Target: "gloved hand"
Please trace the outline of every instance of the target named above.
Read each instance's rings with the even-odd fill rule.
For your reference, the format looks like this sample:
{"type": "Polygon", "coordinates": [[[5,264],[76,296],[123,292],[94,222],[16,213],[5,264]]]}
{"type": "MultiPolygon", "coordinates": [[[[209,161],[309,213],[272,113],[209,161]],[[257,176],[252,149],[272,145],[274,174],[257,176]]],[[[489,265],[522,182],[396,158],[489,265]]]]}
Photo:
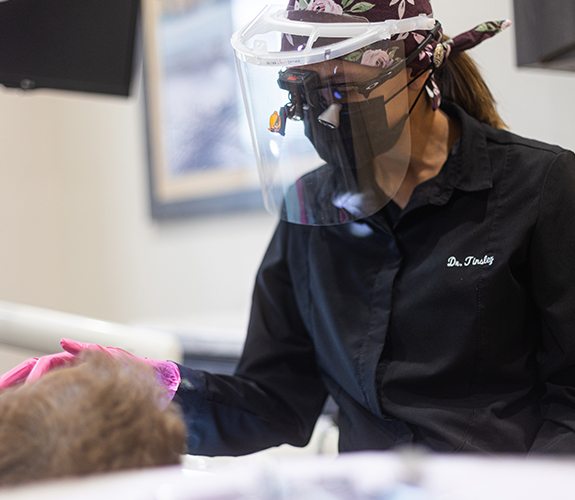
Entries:
{"type": "Polygon", "coordinates": [[[10,387],[23,382],[30,382],[35,381],[54,368],[70,363],[75,359],[74,355],[67,352],[63,352],[39,357],[34,357],[26,360],[4,374],[0,378],[0,390],[10,387]]]}
{"type": "Polygon", "coordinates": [[[181,375],[178,367],[174,362],[166,361],[153,360],[136,356],[125,350],[115,347],[105,347],[98,344],[80,342],[69,339],[61,339],[60,344],[68,356],[74,356],[85,350],[99,350],[105,352],[114,357],[120,359],[136,359],[154,368],[156,372],[159,382],[165,387],[167,392],[168,402],[172,400],[178,388],[181,381],[181,375]]]}

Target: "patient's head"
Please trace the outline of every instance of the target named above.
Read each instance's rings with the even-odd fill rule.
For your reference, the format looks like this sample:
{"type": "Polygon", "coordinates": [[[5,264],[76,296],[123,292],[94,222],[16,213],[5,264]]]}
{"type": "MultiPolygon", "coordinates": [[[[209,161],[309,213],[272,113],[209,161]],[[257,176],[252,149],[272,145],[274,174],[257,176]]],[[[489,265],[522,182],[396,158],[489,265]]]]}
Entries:
{"type": "Polygon", "coordinates": [[[173,403],[167,408],[161,402],[165,396],[152,368],[136,361],[116,360],[103,352],[85,352],[73,366],[53,370],[38,381],[0,392],[0,485],[11,485],[37,480],[159,465],[178,464],[185,447],[185,427],[178,407],[173,403]]]}

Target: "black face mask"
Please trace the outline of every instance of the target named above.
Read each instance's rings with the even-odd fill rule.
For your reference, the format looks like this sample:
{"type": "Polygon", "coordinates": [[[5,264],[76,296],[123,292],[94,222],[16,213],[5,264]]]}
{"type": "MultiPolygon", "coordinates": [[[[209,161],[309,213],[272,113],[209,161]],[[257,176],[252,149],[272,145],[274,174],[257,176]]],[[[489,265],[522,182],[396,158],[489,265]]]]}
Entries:
{"type": "Polygon", "coordinates": [[[371,100],[343,104],[339,116],[339,127],[331,128],[323,124],[318,120],[319,116],[324,110],[316,106],[305,109],[303,116],[305,133],[321,158],[329,165],[346,169],[356,169],[371,168],[376,157],[389,151],[398,141],[404,129],[409,113],[405,114],[395,126],[389,126],[385,108],[385,100],[382,96],[371,100]]]}

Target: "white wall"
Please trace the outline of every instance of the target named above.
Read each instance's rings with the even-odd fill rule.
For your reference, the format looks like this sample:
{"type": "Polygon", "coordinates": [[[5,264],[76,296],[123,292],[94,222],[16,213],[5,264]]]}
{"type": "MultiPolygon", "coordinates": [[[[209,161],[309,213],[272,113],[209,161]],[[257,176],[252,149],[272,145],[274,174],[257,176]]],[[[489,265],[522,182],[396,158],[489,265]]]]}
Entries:
{"type": "MultiPolygon", "coordinates": [[[[515,43],[512,28],[478,46],[470,52],[479,64],[487,81],[499,104],[499,110],[511,129],[517,133],[575,150],[575,128],[572,123],[575,116],[575,73],[568,73],[529,69],[516,69],[515,64],[515,43]]],[[[513,19],[513,0],[484,0],[480,2],[469,0],[432,0],[436,17],[441,20],[445,30],[450,36],[454,36],[473,27],[483,21],[499,19],[513,19]]]]}
{"type": "Polygon", "coordinates": [[[273,217],[265,213],[218,216],[161,224],[149,218],[144,126],[140,91],[137,87],[136,97],[126,100],[110,97],[96,97],[44,91],[31,94],[0,90],[0,225],[2,236],[0,250],[0,300],[10,300],[118,321],[139,322],[158,319],[211,314],[242,314],[248,308],[254,274],[274,225],[273,217]]]}
{"type": "MultiPolygon", "coordinates": [[[[127,100],[44,91],[26,94],[0,88],[0,298],[118,321],[139,322],[162,319],[167,321],[206,316],[244,315],[249,305],[253,276],[275,223],[272,216],[260,214],[207,217],[159,224],[148,216],[147,173],[141,91],[136,87],[136,96],[127,100]]],[[[500,105],[500,111],[512,129],[522,134],[575,149],[575,74],[515,69],[513,32],[509,30],[473,50],[500,105]]],[[[455,35],[485,20],[512,17],[512,0],[434,0],[435,12],[449,34],[455,35]]]]}

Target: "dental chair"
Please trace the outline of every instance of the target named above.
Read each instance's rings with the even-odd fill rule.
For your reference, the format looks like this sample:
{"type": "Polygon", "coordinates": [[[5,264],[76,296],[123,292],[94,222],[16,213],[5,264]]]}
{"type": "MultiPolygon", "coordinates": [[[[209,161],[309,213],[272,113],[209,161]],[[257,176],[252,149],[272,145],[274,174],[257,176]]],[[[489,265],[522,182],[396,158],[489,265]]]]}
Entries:
{"type": "Polygon", "coordinates": [[[175,334],[159,330],[140,328],[37,307],[0,301],[0,373],[3,373],[29,357],[44,355],[61,351],[59,340],[64,337],[71,338],[79,341],[97,343],[102,345],[120,347],[139,356],[183,362],[183,348],[180,340],[175,334]]]}

